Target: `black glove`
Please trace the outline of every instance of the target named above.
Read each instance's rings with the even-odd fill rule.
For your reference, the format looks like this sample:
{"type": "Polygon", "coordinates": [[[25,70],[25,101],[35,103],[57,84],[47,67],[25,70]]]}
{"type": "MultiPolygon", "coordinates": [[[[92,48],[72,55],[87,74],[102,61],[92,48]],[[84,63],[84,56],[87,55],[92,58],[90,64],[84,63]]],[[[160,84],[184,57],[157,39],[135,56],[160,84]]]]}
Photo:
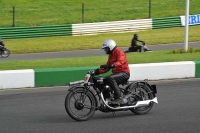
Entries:
{"type": "Polygon", "coordinates": [[[113,64],[107,64],[109,65],[105,64],[107,65],[102,65],[99,67],[103,69],[110,68],[114,68],[116,66],[113,64]]]}
{"type": "Polygon", "coordinates": [[[97,70],[92,70],[88,71],[88,74],[95,75],[99,75],[100,73],[99,74],[99,69],[95,69],[97,70]]]}
{"type": "Polygon", "coordinates": [[[100,73],[99,74],[99,69],[96,69],[94,73],[95,75],[99,75],[100,73]]]}
{"type": "Polygon", "coordinates": [[[92,74],[90,75],[95,74],[95,71],[94,70],[90,70],[89,72],[88,70],[88,74],[92,74]]]}

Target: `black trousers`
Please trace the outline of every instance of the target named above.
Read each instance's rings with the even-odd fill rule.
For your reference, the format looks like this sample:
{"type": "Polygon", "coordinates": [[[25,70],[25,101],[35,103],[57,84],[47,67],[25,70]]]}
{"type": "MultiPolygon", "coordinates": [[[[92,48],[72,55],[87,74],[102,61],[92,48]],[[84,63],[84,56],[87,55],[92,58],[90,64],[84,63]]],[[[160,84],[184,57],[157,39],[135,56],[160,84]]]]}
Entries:
{"type": "Polygon", "coordinates": [[[119,99],[121,97],[121,93],[120,89],[119,84],[121,84],[129,79],[130,75],[129,73],[121,72],[119,73],[114,73],[106,77],[106,81],[107,83],[111,88],[114,92],[114,97],[115,99],[119,99]]]}

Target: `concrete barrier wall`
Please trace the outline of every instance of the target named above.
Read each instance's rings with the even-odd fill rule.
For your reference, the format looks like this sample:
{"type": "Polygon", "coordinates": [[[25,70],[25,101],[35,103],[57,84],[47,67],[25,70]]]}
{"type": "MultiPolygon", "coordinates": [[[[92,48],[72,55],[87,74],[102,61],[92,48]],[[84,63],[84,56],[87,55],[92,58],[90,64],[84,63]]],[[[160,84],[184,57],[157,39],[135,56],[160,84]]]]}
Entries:
{"type": "Polygon", "coordinates": [[[12,70],[4,71],[0,71],[0,89],[16,88],[31,87],[35,87],[34,84],[35,81],[34,76],[34,70],[30,69],[26,69],[28,70],[12,70]]]}
{"type": "MultiPolygon", "coordinates": [[[[55,86],[68,85],[69,82],[71,82],[79,80],[83,80],[85,75],[88,71],[97,69],[97,67],[93,66],[89,67],[85,67],[67,68],[61,68],[43,69],[35,69],[35,87],[46,86],[55,86]]],[[[104,74],[104,76],[110,74],[111,72],[104,74]]]]}
{"type": "Polygon", "coordinates": [[[188,61],[186,62],[175,62],[159,63],[141,64],[139,64],[129,65],[131,69],[131,75],[130,79],[131,81],[138,80],[148,79],[151,80],[168,79],[184,78],[191,77],[195,77],[195,63],[192,61],[188,61]]]}
{"type": "Polygon", "coordinates": [[[41,86],[49,86],[62,85],[66,85],[70,82],[81,79],[83,79],[87,71],[94,69],[94,67],[81,67],[77,68],[61,68],[43,69],[35,69],[35,85],[36,87],[41,86]]]}
{"type": "MultiPolygon", "coordinates": [[[[85,75],[89,70],[93,70],[97,68],[97,66],[92,66],[94,67],[88,67],[66,68],[61,68],[43,69],[39,69],[31,70],[33,69],[23,70],[16,70],[0,71],[0,89],[15,88],[33,87],[48,86],[57,86],[66,85],[70,82],[79,80],[83,80],[83,79],[85,75]]],[[[131,64],[129,65],[131,70],[131,75],[129,80],[131,81],[148,79],[151,80],[168,79],[185,78],[200,77],[200,61],[187,61],[183,62],[168,62],[158,63],[136,64],[131,64]]],[[[102,76],[105,76],[111,73],[111,72],[107,73],[102,76]]]]}
{"type": "Polygon", "coordinates": [[[195,61],[195,77],[200,77],[200,61],[195,61]]]}

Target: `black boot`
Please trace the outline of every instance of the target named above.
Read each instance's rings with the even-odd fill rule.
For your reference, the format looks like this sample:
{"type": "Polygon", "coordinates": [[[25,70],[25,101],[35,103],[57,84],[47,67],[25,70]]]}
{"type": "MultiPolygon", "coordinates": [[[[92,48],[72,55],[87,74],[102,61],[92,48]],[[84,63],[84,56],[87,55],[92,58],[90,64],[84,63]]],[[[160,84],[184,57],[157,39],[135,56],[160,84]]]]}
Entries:
{"type": "Polygon", "coordinates": [[[152,50],[148,49],[144,49],[144,52],[152,52],[152,50]]]}
{"type": "Polygon", "coordinates": [[[117,99],[113,101],[110,102],[110,104],[119,105],[123,105],[127,103],[127,99],[123,98],[118,98],[120,99],[117,99]]]}

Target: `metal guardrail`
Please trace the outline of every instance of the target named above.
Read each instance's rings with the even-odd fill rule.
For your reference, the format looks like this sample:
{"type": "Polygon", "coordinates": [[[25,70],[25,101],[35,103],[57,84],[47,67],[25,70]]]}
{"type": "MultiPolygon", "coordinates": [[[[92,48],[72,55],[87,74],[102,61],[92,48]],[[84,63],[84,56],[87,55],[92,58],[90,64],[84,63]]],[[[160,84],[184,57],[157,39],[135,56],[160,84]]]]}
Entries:
{"type": "Polygon", "coordinates": [[[54,36],[71,36],[72,34],[72,25],[70,24],[66,24],[68,25],[60,25],[44,26],[26,27],[20,27],[4,28],[0,28],[0,38],[5,39],[10,39],[27,38],[41,37],[54,36]]]}
{"type": "Polygon", "coordinates": [[[0,38],[4,39],[8,39],[29,38],[41,37],[56,36],[72,36],[90,34],[108,33],[111,32],[131,32],[143,30],[158,29],[164,28],[181,27],[181,20],[179,15],[175,17],[158,18],[150,19],[131,20],[121,21],[104,22],[92,23],[73,24],[59,25],[43,26],[27,27],[20,27],[4,28],[0,28],[0,38]]]}
{"type": "Polygon", "coordinates": [[[182,27],[181,23],[181,19],[180,16],[175,16],[177,17],[173,17],[159,18],[154,18],[152,24],[152,29],[158,29],[167,28],[178,27],[182,27]]]}

